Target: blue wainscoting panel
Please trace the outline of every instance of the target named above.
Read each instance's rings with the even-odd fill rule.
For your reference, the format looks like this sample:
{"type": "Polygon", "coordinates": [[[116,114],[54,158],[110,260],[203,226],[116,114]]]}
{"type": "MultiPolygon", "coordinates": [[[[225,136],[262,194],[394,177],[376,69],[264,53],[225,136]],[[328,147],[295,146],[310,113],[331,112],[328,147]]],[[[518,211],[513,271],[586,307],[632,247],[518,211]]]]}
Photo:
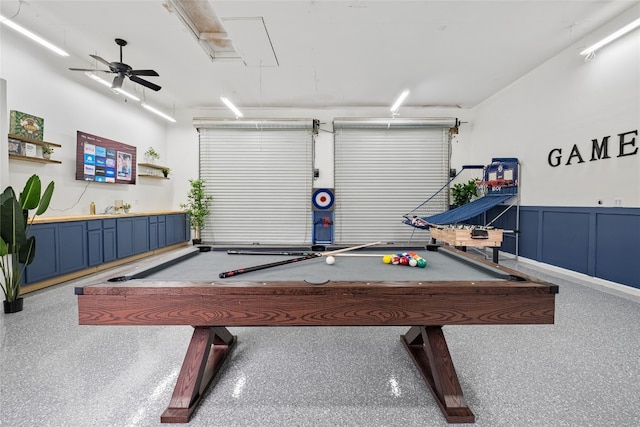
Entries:
{"type": "Polygon", "coordinates": [[[582,273],[587,274],[589,263],[589,214],[583,212],[547,211],[542,213],[542,252],[541,261],[549,264],[558,266],[582,273]]]}
{"type": "MultiPolygon", "coordinates": [[[[634,287],[640,288],[640,248],[640,208],[602,207],[564,207],[542,206],[521,206],[520,210],[518,255],[523,257],[592,276],[634,287]]],[[[515,229],[516,209],[511,209],[495,222],[496,227],[507,229],[515,229]]],[[[496,207],[488,212],[486,216],[474,218],[471,222],[477,224],[486,224],[502,212],[502,207],[496,207]]],[[[514,253],[514,249],[508,240],[503,239],[502,251],[514,253]]]]}
{"type": "MultiPolygon", "coordinates": [[[[540,212],[536,209],[522,209],[521,207],[520,214],[519,252],[519,256],[535,260],[538,259],[538,246],[539,222],[540,212]]],[[[507,252],[514,253],[513,251],[509,251],[507,252]]]]}
{"type": "Polygon", "coordinates": [[[595,252],[596,262],[595,276],[616,282],[628,284],[635,287],[640,288],[640,250],[638,246],[640,242],[640,215],[605,213],[596,213],[596,248],[595,252]]]}

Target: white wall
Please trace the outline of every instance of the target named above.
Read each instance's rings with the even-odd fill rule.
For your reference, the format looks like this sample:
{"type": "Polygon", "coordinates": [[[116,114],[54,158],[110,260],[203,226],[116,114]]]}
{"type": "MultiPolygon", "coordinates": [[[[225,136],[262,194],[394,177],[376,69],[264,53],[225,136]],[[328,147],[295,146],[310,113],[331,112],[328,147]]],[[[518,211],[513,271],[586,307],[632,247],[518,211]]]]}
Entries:
{"type": "Polygon", "coordinates": [[[640,5],[630,10],[558,55],[484,102],[475,109],[475,116],[467,149],[477,163],[489,157],[512,156],[522,160],[521,191],[523,205],[563,206],[614,206],[616,199],[620,199],[623,207],[640,207],[640,135],[635,136],[634,144],[625,147],[627,153],[639,150],[636,155],[617,157],[619,153],[617,134],[640,130],[640,29],[600,49],[595,59],[587,64],[578,52],[640,16],[640,5]],[[610,135],[608,155],[612,158],[591,161],[592,139],[601,140],[610,135]],[[561,166],[551,167],[548,162],[549,152],[555,148],[562,148],[563,162],[561,166]],[[585,162],[578,164],[575,157],[569,166],[565,164],[575,144],[585,162]]]}
{"type": "MultiPolygon", "coordinates": [[[[9,174],[0,182],[2,189],[11,184],[17,192],[21,191],[26,180],[32,174],[37,173],[44,182],[55,181],[56,189],[49,210],[44,216],[60,216],[89,213],[89,203],[95,201],[98,213],[118,199],[132,204],[134,211],[150,211],[178,207],[171,204],[172,195],[171,181],[138,178],[137,185],[122,185],[91,183],[75,180],[76,134],[78,130],[138,147],[138,156],[143,161],[142,154],[151,145],[162,155],[159,163],[169,162],[166,146],[166,121],[147,112],[136,103],[128,102],[96,83],[96,89],[90,89],[77,83],[74,79],[89,79],[81,73],[71,76],[74,72],[67,69],[71,64],[61,57],[50,62],[52,53],[10,30],[3,28],[0,44],[1,54],[0,77],[6,81],[7,105],[1,113],[4,124],[9,120],[9,110],[17,110],[45,118],[44,139],[50,142],[61,144],[63,148],[56,148],[52,158],[62,161],[62,165],[44,164],[15,160],[0,163],[3,168],[8,164],[9,174]]],[[[0,155],[7,159],[6,144],[0,155]]],[[[0,177],[6,176],[4,170],[0,177]]]]}

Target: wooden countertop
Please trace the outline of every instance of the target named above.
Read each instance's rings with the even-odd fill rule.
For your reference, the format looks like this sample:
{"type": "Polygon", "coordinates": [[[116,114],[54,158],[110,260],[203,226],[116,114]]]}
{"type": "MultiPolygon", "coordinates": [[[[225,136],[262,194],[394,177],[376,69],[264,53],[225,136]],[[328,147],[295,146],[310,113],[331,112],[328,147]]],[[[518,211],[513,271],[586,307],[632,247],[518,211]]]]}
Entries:
{"type": "MultiPolygon", "coordinates": [[[[147,216],[160,215],[177,214],[186,213],[180,210],[176,211],[172,210],[158,211],[136,212],[109,214],[79,215],[38,217],[33,220],[34,224],[40,223],[63,222],[90,220],[105,219],[114,219],[124,217],[147,216]]],[[[30,218],[28,222],[32,222],[30,218]]]]}

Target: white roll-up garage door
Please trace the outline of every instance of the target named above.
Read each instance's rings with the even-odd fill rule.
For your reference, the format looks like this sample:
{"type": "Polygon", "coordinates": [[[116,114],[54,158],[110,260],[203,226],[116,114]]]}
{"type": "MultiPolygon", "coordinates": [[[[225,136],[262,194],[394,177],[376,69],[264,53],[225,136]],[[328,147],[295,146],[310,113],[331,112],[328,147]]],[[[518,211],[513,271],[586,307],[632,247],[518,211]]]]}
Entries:
{"type": "MultiPolygon", "coordinates": [[[[335,145],[335,206],[334,231],[336,244],[345,244],[378,241],[398,243],[424,241],[428,238],[428,232],[416,229],[402,223],[402,216],[415,208],[445,185],[449,178],[449,129],[457,126],[457,119],[356,119],[334,119],[335,145]]],[[[443,191],[428,203],[434,214],[448,210],[448,192],[443,191]]]]}
{"type": "Polygon", "coordinates": [[[200,178],[205,180],[206,193],[214,196],[211,215],[207,219],[202,235],[203,242],[229,244],[302,244],[311,242],[311,196],[313,179],[312,170],[312,140],[313,120],[238,120],[194,119],[194,126],[199,130],[200,152],[200,178]]]}

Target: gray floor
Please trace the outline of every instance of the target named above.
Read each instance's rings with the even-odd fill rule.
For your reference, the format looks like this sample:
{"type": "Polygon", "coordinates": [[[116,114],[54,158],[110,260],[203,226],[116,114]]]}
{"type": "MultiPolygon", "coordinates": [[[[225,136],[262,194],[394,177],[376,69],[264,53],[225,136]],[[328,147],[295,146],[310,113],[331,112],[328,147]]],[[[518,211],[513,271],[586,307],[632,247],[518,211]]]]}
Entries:
{"type": "MultiPolygon", "coordinates": [[[[560,285],[554,325],[532,326],[449,326],[444,329],[468,406],[476,413],[476,426],[639,426],[640,388],[640,298],[600,289],[580,280],[508,260],[500,262],[560,285]]],[[[230,328],[240,341],[189,424],[195,426],[448,426],[398,338],[408,328],[311,328],[285,327],[281,328],[230,328]]],[[[87,279],[64,284],[26,295],[24,312],[0,316],[1,349],[0,354],[0,426],[160,426],[160,415],[167,405],[192,331],[190,327],[118,327],[78,326],[74,287],[87,279]]]]}

